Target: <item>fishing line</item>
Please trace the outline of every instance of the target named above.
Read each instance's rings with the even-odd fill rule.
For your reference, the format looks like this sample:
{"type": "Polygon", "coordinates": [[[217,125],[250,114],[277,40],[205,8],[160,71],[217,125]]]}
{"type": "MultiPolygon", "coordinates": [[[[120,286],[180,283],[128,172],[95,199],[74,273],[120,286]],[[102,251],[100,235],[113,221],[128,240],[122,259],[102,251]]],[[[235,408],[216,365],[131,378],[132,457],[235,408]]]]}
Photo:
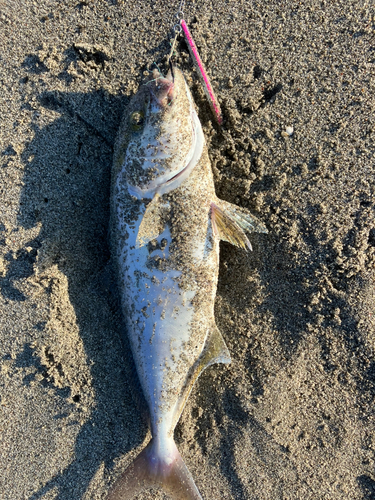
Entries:
{"type": "Polygon", "coordinates": [[[152,69],[152,65],[156,65],[155,66],[159,72],[159,76],[153,79],[146,82],[145,85],[151,84],[150,83],[158,80],[159,79],[164,78],[164,76],[162,72],[156,62],[155,63],[155,60],[151,66],[152,69]]]}
{"type": "Polygon", "coordinates": [[[171,46],[171,50],[169,55],[167,59],[168,64],[170,64],[170,60],[174,52],[175,46],[179,35],[182,31],[181,25],[180,24],[184,17],[183,6],[184,8],[185,0],[182,0],[179,7],[178,11],[175,16],[177,18],[178,22],[178,23],[174,25],[173,30],[175,34],[175,36],[171,46]]]}

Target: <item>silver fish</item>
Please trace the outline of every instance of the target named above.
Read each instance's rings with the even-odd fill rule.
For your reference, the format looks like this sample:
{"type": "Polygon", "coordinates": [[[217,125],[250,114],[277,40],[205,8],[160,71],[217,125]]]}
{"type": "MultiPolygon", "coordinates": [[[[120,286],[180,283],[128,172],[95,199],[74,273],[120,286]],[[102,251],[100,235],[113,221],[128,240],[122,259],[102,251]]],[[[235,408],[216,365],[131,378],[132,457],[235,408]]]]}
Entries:
{"type": "Polygon", "coordinates": [[[224,240],[244,248],[252,248],[244,231],[267,232],[266,228],[245,210],[216,198],[212,173],[204,136],[191,94],[181,71],[173,67],[165,78],[156,69],[131,101],[125,113],[115,148],[111,193],[111,241],[113,256],[116,261],[123,312],[137,373],[149,410],[152,440],[114,484],[107,500],[131,499],[144,488],[159,486],[175,500],[197,500],[202,498],[174,443],[174,430],[192,388],[200,373],[213,363],[230,363],[230,354],[215,323],[214,307],[219,265],[219,241],[224,240]]]}

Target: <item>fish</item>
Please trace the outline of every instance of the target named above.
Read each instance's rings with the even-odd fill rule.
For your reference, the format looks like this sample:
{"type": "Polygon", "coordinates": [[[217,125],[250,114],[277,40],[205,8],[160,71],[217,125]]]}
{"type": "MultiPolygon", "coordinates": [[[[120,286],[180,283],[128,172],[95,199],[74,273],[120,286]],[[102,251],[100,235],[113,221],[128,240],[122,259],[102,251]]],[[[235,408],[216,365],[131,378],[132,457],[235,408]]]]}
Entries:
{"type": "Polygon", "coordinates": [[[108,500],[129,500],[146,488],[160,488],[174,500],[203,500],[201,495],[175,444],[174,430],[195,382],[204,369],[215,363],[231,363],[231,357],[224,340],[215,323],[214,309],[219,267],[219,242],[223,240],[245,249],[252,249],[246,233],[255,232],[267,233],[266,227],[246,210],[216,197],[212,171],[204,134],[193,98],[181,70],[171,65],[165,77],[156,68],[141,86],[126,108],[115,145],[111,181],[111,206],[110,227],[111,251],[115,264],[122,310],[136,371],[148,409],[151,434],[151,440],[115,482],[109,492],[108,500]]]}

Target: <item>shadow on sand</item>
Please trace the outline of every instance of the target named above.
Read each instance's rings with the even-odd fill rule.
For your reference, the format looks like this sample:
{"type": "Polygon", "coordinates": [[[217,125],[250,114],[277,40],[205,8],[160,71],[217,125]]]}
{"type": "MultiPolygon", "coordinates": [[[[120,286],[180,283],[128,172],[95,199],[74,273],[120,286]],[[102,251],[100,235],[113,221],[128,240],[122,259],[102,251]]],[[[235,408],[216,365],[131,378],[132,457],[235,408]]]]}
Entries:
{"type": "MultiPolygon", "coordinates": [[[[21,301],[26,299],[13,285],[14,280],[32,275],[38,250],[44,251],[45,267],[55,263],[68,279],[69,300],[73,306],[79,331],[89,363],[95,401],[89,419],[81,428],[76,440],[74,458],[70,465],[50,480],[28,499],[35,500],[42,497],[51,489],[57,488],[56,500],[68,500],[82,498],[102,463],[111,470],[114,459],[142,443],[148,429],[142,418],[134,419],[134,403],[131,392],[132,363],[126,338],[123,334],[123,328],[109,263],[110,255],[107,238],[109,214],[109,189],[114,140],[126,99],[112,96],[100,91],[88,94],[46,92],[38,97],[44,107],[59,113],[59,117],[46,127],[39,129],[35,126],[35,137],[22,154],[25,171],[23,181],[24,185],[20,201],[19,224],[27,230],[41,223],[41,230],[38,236],[27,244],[33,251],[25,252],[21,251],[13,258],[9,257],[8,273],[1,281],[1,293],[10,300],[21,301]],[[116,352],[113,360],[106,358],[116,352]],[[98,308],[93,312],[93,300],[98,308]]],[[[44,376],[45,368],[31,347],[27,344],[16,362],[21,365],[31,365],[44,376]]],[[[40,384],[54,388],[55,394],[68,402],[79,403],[80,395],[71,393],[70,387],[59,389],[46,377],[40,384]]],[[[35,330],[42,332],[46,324],[37,324],[35,330]]]]}

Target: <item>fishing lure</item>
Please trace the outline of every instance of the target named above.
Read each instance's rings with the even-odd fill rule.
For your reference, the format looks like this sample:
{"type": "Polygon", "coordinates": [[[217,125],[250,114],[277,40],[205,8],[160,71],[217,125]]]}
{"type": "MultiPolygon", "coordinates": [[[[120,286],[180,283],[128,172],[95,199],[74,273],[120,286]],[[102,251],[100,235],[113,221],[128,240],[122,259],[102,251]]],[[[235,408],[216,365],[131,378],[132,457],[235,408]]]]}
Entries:
{"type": "Polygon", "coordinates": [[[221,109],[218,101],[216,97],[204,66],[193,38],[185,20],[184,19],[183,7],[185,0],[183,0],[180,5],[179,11],[176,15],[180,22],[174,26],[175,35],[168,61],[169,62],[173,54],[178,35],[183,32],[190,54],[205,92],[208,101],[215,117],[219,125],[222,125],[223,121],[221,109]]]}

